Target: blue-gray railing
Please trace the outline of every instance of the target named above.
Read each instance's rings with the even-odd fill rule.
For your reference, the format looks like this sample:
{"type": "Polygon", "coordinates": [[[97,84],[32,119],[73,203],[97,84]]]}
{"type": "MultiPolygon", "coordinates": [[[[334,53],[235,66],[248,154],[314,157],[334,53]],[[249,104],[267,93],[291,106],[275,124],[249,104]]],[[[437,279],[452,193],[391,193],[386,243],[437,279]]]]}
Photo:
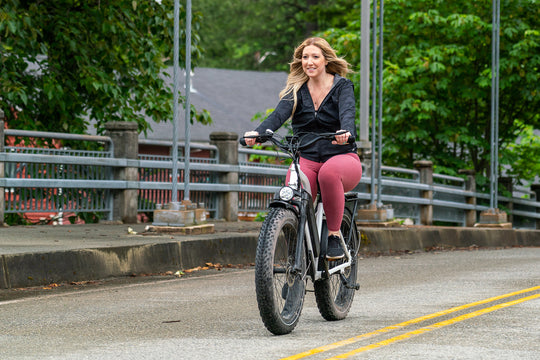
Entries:
{"type": "MultiPolygon", "coordinates": [[[[142,154],[135,160],[113,158],[113,145],[109,137],[10,130],[5,130],[5,136],[32,139],[60,139],[74,144],[84,142],[98,144],[99,150],[78,150],[70,148],[49,148],[12,145],[5,146],[5,151],[0,153],[0,164],[5,163],[5,177],[0,179],[0,188],[4,188],[4,213],[52,213],[57,215],[88,213],[101,213],[111,220],[114,191],[128,189],[139,190],[138,211],[149,216],[156,206],[171,201],[171,156],[142,154]],[[113,180],[113,168],[133,167],[138,169],[139,177],[137,181],[113,180]]],[[[238,210],[241,216],[249,216],[266,211],[268,202],[282,184],[287,170],[287,165],[272,165],[249,161],[250,156],[286,157],[276,152],[241,148],[239,152],[239,165],[218,164],[219,155],[217,146],[202,144],[191,144],[190,171],[190,196],[192,202],[203,203],[211,218],[220,218],[216,201],[218,193],[239,192],[238,210]],[[238,184],[219,183],[220,174],[238,172],[238,184]],[[204,157],[194,156],[198,153],[205,153],[204,157]]],[[[382,202],[396,218],[411,218],[419,225],[421,207],[430,205],[433,209],[433,222],[465,226],[467,213],[486,211],[489,207],[489,195],[468,190],[464,178],[433,174],[433,184],[420,183],[420,170],[382,166],[381,192],[382,202]],[[424,192],[432,192],[432,198],[423,197],[424,192]]],[[[540,218],[540,205],[534,192],[524,189],[525,198],[501,196],[499,200],[502,209],[508,212],[515,228],[535,228],[540,218]]],[[[365,175],[356,189],[367,205],[370,201],[370,178],[365,175]]],[[[179,155],[178,191],[183,192],[184,155],[179,155]]],[[[170,149],[171,143],[164,141],[140,141],[141,145],[170,149]]]]}

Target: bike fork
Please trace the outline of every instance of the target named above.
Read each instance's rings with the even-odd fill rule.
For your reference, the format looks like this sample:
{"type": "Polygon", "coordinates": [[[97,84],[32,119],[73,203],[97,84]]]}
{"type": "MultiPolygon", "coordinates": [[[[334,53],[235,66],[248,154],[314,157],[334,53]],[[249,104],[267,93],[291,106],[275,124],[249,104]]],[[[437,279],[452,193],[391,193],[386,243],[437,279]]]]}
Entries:
{"type": "Polygon", "coordinates": [[[309,235],[309,231],[306,227],[306,207],[304,203],[300,206],[299,222],[298,226],[297,241],[295,252],[295,260],[294,265],[292,271],[296,274],[304,274],[306,269],[304,267],[304,263],[306,263],[301,260],[305,257],[305,251],[304,238],[309,235]]]}
{"type": "Polygon", "coordinates": [[[293,270],[296,273],[306,274],[307,270],[305,267],[306,262],[301,261],[305,257],[310,263],[319,256],[320,250],[320,242],[315,215],[312,204],[312,198],[307,192],[303,192],[302,195],[299,218],[297,242],[295,257],[295,262],[293,270]],[[308,251],[306,251],[306,246],[308,246],[308,251]]]}

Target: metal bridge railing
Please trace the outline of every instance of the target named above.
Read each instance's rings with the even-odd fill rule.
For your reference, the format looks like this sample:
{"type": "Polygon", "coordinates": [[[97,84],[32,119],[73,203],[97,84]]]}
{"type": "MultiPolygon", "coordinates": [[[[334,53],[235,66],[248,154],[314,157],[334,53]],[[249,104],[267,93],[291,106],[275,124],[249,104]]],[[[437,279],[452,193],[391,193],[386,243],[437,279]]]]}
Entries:
{"type": "MultiPolygon", "coordinates": [[[[6,130],[4,135],[18,138],[63,139],[74,148],[56,147],[49,140],[47,148],[9,144],[0,155],[0,164],[5,164],[5,177],[0,179],[0,188],[4,189],[4,213],[52,213],[58,215],[102,212],[107,219],[112,217],[114,193],[127,189],[138,190],[138,212],[151,214],[157,205],[169,202],[171,198],[171,156],[139,154],[138,159],[120,159],[112,157],[113,144],[108,137],[6,130]],[[137,180],[114,179],[112,175],[115,168],[136,168],[138,172],[137,180]],[[74,149],[77,142],[88,144],[87,148],[74,149]]],[[[192,202],[203,203],[212,218],[220,218],[217,202],[220,194],[231,192],[238,192],[238,213],[250,215],[266,211],[269,200],[282,184],[288,167],[284,160],[285,156],[274,151],[239,149],[239,165],[218,164],[219,153],[217,146],[193,144],[192,155],[190,159],[190,196],[192,202]],[[247,159],[251,155],[275,157],[272,164],[255,163],[247,159]],[[224,174],[238,173],[238,183],[226,183],[222,181],[224,174]],[[205,157],[192,156],[196,152],[205,153],[205,157]]],[[[421,183],[419,170],[382,166],[381,199],[384,205],[391,205],[395,217],[415,219],[415,223],[420,223],[420,208],[427,206],[433,207],[433,221],[464,226],[467,213],[486,211],[489,207],[489,195],[467,189],[463,178],[434,174],[432,184],[421,183]],[[429,199],[422,196],[423,192],[430,192],[434,195],[429,199]]],[[[540,204],[529,190],[530,199],[502,196],[500,200],[503,209],[511,215],[514,227],[534,228],[540,218],[540,204]]],[[[367,204],[370,200],[370,179],[364,176],[356,189],[367,204]]],[[[179,157],[178,192],[183,192],[184,156],[179,157]]],[[[144,141],[144,145],[161,145],[144,141]]],[[[171,146],[165,141],[162,146],[171,146]]]]}
{"type": "Polygon", "coordinates": [[[114,146],[110,138],[101,136],[79,135],[59,133],[13,130],[6,129],[3,134],[12,141],[5,147],[5,179],[0,179],[6,181],[4,195],[4,213],[19,213],[36,214],[35,219],[51,213],[62,222],[64,218],[81,212],[94,213],[98,212],[111,213],[111,191],[108,183],[111,179],[110,168],[102,166],[104,159],[112,160],[114,146]],[[73,149],[60,145],[59,140],[80,144],[86,141],[88,149],[73,149]]]}

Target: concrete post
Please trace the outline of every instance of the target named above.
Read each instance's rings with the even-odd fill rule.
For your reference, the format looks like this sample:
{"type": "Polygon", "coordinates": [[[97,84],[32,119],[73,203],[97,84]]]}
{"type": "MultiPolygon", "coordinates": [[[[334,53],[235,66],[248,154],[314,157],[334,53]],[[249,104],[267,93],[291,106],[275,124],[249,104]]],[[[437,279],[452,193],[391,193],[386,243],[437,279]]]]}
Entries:
{"type": "MultiPolygon", "coordinates": [[[[531,185],[531,191],[533,191],[536,195],[536,202],[540,202],[540,184],[535,184],[531,185]]],[[[540,219],[536,219],[536,229],[539,230],[540,230],[540,219]]],[[[537,207],[536,209],[537,213],[540,213],[540,208],[537,207]]]]}
{"type": "MultiPolygon", "coordinates": [[[[222,164],[238,165],[238,134],[231,132],[214,132],[210,134],[210,143],[217,146],[219,154],[219,163],[222,164]]],[[[238,192],[226,192],[218,195],[218,202],[217,206],[218,212],[218,216],[225,219],[227,221],[238,221],[238,192]]],[[[231,172],[229,173],[223,173],[220,177],[220,183],[238,185],[238,172],[231,172]]]]}
{"type": "MultiPolygon", "coordinates": [[[[475,170],[462,169],[458,171],[461,174],[465,174],[466,176],[465,186],[465,190],[473,193],[477,192],[476,191],[475,170]]],[[[476,210],[472,209],[473,210],[465,210],[465,225],[468,227],[473,227],[477,221],[477,214],[476,210]]],[[[474,194],[471,196],[466,197],[466,203],[470,205],[477,205],[477,200],[474,194]]]]}
{"type": "MultiPolygon", "coordinates": [[[[4,134],[4,113],[0,108],[0,152],[4,152],[5,135],[4,134]]],[[[5,202],[5,195],[4,188],[0,187],[0,226],[4,225],[5,202]]],[[[4,162],[0,162],[0,178],[5,178],[5,167],[4,162]]]]}
{"type": "MultiPolygon", "coordinates": [[[[371,163],[371,146],[365,148],[361,143],[357,143],[358,148],[357,153],[360,159],[362,166],[362,177],[367,178],[371,178],[371,173],[374,169],[371,163]]],[[[359,183],[353,191],[361,192],[366,193],[371,193],[371,184],[367,184],[359,183]]]]}
{"type": "MultiPolygon", "coordinates": [[[[138,155],[138,142],[137,123],[133,122],[108,122],[105,126],[107,136],[111,137],[114,145],[114,158],[137,159],[138,155]]],[[[113,220],[119,220],[125,223],[137,223],[137,213],[138,193],[138,189],[126,189],[114,193],[113,214],[113,220]]],[[[127,167],[125,168],[116,168],[114,171],[114,180],[137,181],[138,177],[138,172],[136,167],[127,167]]]]}
{"type": "Polygon", "coordinates": [[[513,182],[511,177],[500,177],[499,179],[499,183],[500,189],[503,189],[509,192],[509,202],[507,203],[507,207],[508,211],[507,214],[507,218],[508,222],[513,223],[513,214],[512,216],[513,208],[513,203],[512,199],[513,189],[513,182]]]}
{"type": "MultiPolygon", "coordinates": [[[[420,205],[420,220],[421,224],[426,225],[433,225],[433,207],[432,203],[433,197],[433,191],[431,190],[421,191],[421,198],[429,200],[430,204],[426,205],[420,205]]],[[[420,173],[420,182],[431,187],[433,184],[433,162],[425,160],[414,161],[414,166],[420,173]]]]}

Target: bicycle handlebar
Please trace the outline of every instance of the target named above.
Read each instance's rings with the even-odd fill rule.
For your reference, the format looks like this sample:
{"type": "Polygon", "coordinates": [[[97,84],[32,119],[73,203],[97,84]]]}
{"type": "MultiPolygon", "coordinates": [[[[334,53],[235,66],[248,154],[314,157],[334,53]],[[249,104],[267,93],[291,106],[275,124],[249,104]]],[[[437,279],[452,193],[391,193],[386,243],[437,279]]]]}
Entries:
{"type": "MultiPolygon", "coordinates": [[[[290,145],[296,142],[299,149],[305,148],[309,146],[318,140],[323,139],[331,140],[335,140],[335,136],[343,134],[347,132],[346,130],[339,131],[334,133],[330,132],[321,133],[307,132],[302,133],[291,136],[286,136],[285,139],[287,140],[286,145],[282,142],[275,138],[274,132],[268,129],[265,134],[261,134],[254,136],[241,137],[238,142],[243,146],[247,146],[245,139],[248,138],[255,138],[257,143],[264,143],[270,141],[280,148],[284,150],[288,150],[290,145]],[[301,140],[307,135],[312,135],[315,137],[306,143],[300,145],[301,140]]],[[[348,144],[355,144],[355,137],[351,135],[348,139],[348,144]]]]}

